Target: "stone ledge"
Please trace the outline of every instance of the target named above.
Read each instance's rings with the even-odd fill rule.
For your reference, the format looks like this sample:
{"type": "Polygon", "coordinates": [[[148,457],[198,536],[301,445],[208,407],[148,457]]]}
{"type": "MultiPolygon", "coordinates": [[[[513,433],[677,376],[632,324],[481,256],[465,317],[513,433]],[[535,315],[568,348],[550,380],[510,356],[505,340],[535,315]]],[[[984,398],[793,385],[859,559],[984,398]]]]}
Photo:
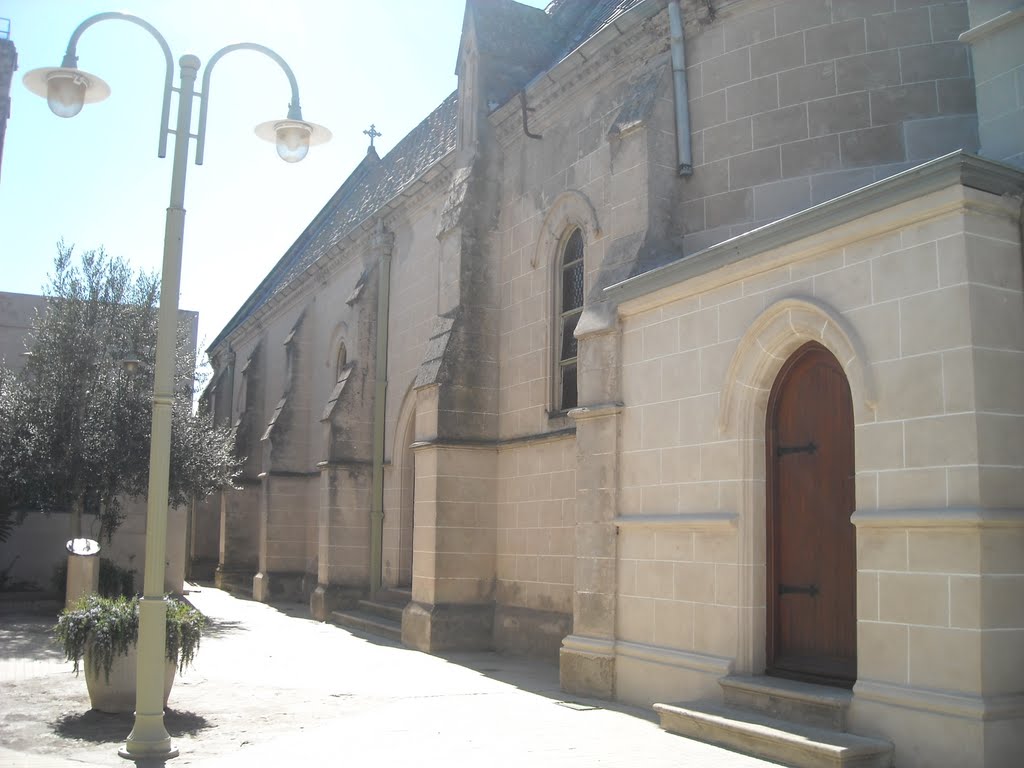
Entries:
{"type": "Polygon", "coordinates": [[[679,668],[695,670],[713,674],[720,677],[728,675],[733,662],[731,658],[722,657],[648,644],[622,641],[618,641],[615,645],[615,652],[623,657],[679,668]]]}
{"type": "Polygon", "coordinates": [[[568,416],[575,421],[619,414],[623,410],[624,406],[621,402],[609,402],[584,405],[568,410],[568,416]]]}
{"type": "Polygon", "coordinates": [[[1024,21],[1024,8],[1019,8],[1006,12],[961,33],[958,40],[965,43],[973,44],[980,40],[990,36],[1007,27],[1024,21]]]}
{"type": "Polygon", "coordinates": [[[871,702],[908,709],[926,711],[948,716],[968,719],[989,721],[1018,719],[1024,716],[1024,695],[979,696],[953,692],[909,687],[868,680],[859,680],[854,687],[854,706],[858,702],[871,702]]]}
{"type": "Polygon", "coordinates": [[[1011,528],[1024,527],[1024,509],[945,508],[937,509],[900,509],[856,510],[851,518],[851,522],[859,529],[892,528],[961,529],[984,528],[1011,528]]]}
{"type": "Polygon", "coordinates": [[[662,728],[671,732],[763,758],[801,767],[848,766],[887,768],[892,765],[893,745],[887,741],[791,723],[729,707],[698,702],[683,705],[655,704],[654,708],[660,716],[662,728]]]}
{"type": "Polygon", "coordinates": [[[736,529],[738,524],[738,514],[734,512],[710,512],[706,513],[650,514],[631,515],[616,517],[612,522],[620,528],[680,528],[690,530],[702,530],[736,529]]]}

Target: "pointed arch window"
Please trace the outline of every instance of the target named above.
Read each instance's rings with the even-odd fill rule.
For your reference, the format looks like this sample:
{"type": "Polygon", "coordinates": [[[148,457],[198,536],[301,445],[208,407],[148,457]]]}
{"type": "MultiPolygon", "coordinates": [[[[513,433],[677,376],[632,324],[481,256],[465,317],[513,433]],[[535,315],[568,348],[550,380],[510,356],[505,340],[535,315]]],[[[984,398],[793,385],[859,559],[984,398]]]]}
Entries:
{"type": "Polygon", "coordinates": [[[335,374],[336,381],[341,380],[343,372],[347,363],[347,349],[343,340],[339,345],[336,357],[335,374]]]}
{"type": "Polygon", "coordinates": [[[583,309],[584,289],[584,241],[582,231],[575,227],[566,239],[561,250],[558,273],[556,317],[557,326],[556,345],[556,370],[555,393],[557,410],[563,411],[576,407],[578,403],[577,386],[577,363],[578,345],[574,333],[583,309]]]}

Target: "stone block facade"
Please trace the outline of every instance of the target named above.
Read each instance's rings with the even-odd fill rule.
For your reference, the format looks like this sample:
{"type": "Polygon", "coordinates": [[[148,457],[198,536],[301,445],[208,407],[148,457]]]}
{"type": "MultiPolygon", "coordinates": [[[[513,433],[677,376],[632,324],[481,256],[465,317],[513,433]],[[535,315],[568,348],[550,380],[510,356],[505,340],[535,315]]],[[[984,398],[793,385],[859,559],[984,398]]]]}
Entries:
{"type": "MultiPolygon", "coordinates": [[[[558,658],[564,690],[634,702],[720,700],[724,676],[786,673],[779,632],[780,593],[816,596],[817,585],[783,584],[779,570],[794,559],[779,550],[780,456],[826,453],[826,437],[770,452],[793,361],[810,348],[842,381],[852,410],[849,531],[851,572],[838,603],[848,604],[853,677],[823,672],[827,652],[797,673],[823,683],[853,686],[850,729],[894,741],[897,764],[1007,765],[1024,712],[1019,591],[1024,572],[1024,386],[1020,205],[1024,177],[1011,166],[1019,150],[987,105],[983,84],[1008,85],[1021,67],[1000,41],[1018,27],[1013,3],[808,0],[592,3],[562,0],[543,12],[505,0],[470,0],[458,58],[459,89],[382,159],[372,150],[211,346],[217,378],[208,395],[217,418],[237,423],[248,485],[223,499],[220,553],[250,568],[257,599],[307,599],[318,619],[369,596],[407,594],[401,629],[404,644],[425,651],[480,647],[558,658]],[[672,39],[676,9],[683,34],[672,39]]],[[[833,546],[824,532],[810,530],[805,547],[833,546]]]]}

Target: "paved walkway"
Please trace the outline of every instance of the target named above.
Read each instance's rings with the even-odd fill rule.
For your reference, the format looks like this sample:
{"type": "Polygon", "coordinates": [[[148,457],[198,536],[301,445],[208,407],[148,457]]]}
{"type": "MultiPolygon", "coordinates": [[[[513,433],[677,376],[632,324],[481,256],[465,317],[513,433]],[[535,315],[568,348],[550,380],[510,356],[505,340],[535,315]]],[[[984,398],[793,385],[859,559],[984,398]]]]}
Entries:
{"type": "MultiPolygon", "coordinates": [[[[235,767],[302,765],[446,766],[528,766],[532,768],[712,766],[719,768],[749,768],[772,765],[660,731],[650,711],[569,696],[559,691],[556,665],[487,653],[456,654],[443,658],[415,652],[304,618],[304,607],[274,607],[236,598],[213,588],[199,587],[188,597],[211,621],[194,666],[174,682],[165,723],[182,755],[167,765],[235,767]]],[[[52,620],[0,615],[0,765],[12,768],[126,765],[115,753],[132,726],[132,716],[104,715],[90,710],[83,678],[76,678],[47,639],[52,620]]]]}

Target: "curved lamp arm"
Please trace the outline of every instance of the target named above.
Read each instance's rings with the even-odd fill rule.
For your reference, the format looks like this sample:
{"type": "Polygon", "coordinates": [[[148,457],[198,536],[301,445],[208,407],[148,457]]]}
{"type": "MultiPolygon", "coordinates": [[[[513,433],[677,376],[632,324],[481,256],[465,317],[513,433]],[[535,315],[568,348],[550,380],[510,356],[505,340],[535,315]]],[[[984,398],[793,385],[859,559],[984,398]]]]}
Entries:
{"type": "Polygon", "coordinates": [[[203,164],[207,115],[209,99],[211,74],[217,61],[225,55],[237,50],[253,50],[264,54],[276,62],[283,70],[289,81],[291,89],[291,98],[287,120],[302,120],[298,86],[297,81],[291,68],[281,56],[271,49],[259,44],[243,42],[226,46],[217,51],[208,61],[204,72],[201,90],[200,112],[199,119],[195,161],[198,166],[203,164]]]}
{"type": "Polygon", "coordinates": [[[169,118],[171,94],[173,87],[173,57],[167,42],[157,29],[144,20],[136,16],[119,12],[104,12],[88,18],[79,24],[72,34],[67,47],[62,66],[68,68],[77,68],[76,46],[80,37],[87,28],[101,21],[113,19],[131,22],[147,30],[157,41],[163,50],[166,62],[166,70],[158,151],[158,157],[162,158],[166,157],[167,138],[170,131],[169,118]]]}

